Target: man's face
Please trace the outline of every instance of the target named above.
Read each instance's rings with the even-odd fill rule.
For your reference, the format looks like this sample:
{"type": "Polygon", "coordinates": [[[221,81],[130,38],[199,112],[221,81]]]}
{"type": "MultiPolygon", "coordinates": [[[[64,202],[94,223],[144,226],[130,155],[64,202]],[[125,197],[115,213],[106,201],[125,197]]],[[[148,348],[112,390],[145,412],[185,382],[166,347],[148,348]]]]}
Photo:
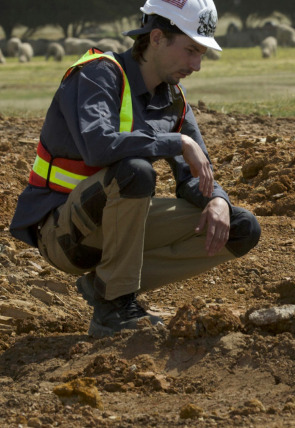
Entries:
{"type": "Polygon", "coordinates": [[[172,41],[167,39],[164,36],[160,38],[154,61],[155,65],[154,70],[160,80],[170,84],[175,84],[179,83],[180,79],[184,78],[192,73],[192,72],[200,70],[201,66],[202,55],[206,53],[207,48],[195,42],[186,35],[176,35],[172,41]]]}

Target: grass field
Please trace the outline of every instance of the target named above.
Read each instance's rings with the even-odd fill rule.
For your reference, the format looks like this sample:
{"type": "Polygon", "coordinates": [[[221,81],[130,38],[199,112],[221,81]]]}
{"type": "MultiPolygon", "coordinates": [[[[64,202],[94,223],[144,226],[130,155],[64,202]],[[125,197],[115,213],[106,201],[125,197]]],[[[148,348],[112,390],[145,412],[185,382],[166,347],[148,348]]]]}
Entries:
{"type": "MultiPolygon", "coordinates": [[[[242,113],[255,113],[277,116],[295,116],[295,48],[279,48],[277,57],[268,59],[261,59],[260,48],[230,49],[224,49],[221,59],[217,61],[203,60],[201,71],[184,80],[183,83],[187,90],[187,99],[192,104],[197,104],[199,100],[203,101],[209,108],[228,113],[232,111],[238,111],[242,113]]],[[[44,116],[53,95],[67,67],[71,65],[77,58],[73,56],[67,56],[61,64],[51,61],[46,62],[43,57],[34,57],[31,63],[19,64],[16,58],[8,58],[6,64],[0,66],[0,113],[5,115],[32,116],[44,116]]]]}
{"type": "Polygon", "coordinates": [[[221,59],[217,61],[203,60],[201,72],[193,74],[185,83],[190,102],[195,103],[200,99],[205,102],[207,106],[218,111],[229,112],[234,110],[246,113],[254,112],[276,116],[295,116],[295,48],[279,48],[276,58],[262,59],[259,46],[255,48],[233,49],[224,49],[221,59]]]}

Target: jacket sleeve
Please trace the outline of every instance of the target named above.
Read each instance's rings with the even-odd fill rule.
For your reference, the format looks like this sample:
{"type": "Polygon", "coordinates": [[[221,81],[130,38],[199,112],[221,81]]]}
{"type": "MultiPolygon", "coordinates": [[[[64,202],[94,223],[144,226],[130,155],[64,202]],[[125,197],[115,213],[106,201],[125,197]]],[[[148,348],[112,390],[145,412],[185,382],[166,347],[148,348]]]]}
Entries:
{"type": "Polygon", "coordinates": [[[93,61],[86,65],[67,80],[60,88],[58,99],[59,106],[78,151],[87,165],[104,167],[127,157],[162,158],[173,157],[181,154],[181,141],[180,134],[174,133],[161,133],[150,128],[133,130],[133,132],[120,132],[120,115],[122,78],[121,73],[117,66],[110,61],[104,60],[102,61],[93,61]]]}
{"type": "MultiPolygon", "coordinates": [[[[192,176],[188,165],[184,160],[182,155],[167,160],[171,166],[176,182],[176,196],[184,199],[202,209],[206,206],[211,199],[218,197],[225,199],[231,209],[231,204],[228,195],[220,185],[214,180],[214,188],[212,196],[210,199],[203,196],[199,189],[199,179],[192,176]]],[[[212,163],[211,163],[207,149],[203,140],[192,110],[189,104],[186,115],[182,128],[181,133],[189,136],[199,144],[210,163],[211,168],[213,171],[212,163]]]]}

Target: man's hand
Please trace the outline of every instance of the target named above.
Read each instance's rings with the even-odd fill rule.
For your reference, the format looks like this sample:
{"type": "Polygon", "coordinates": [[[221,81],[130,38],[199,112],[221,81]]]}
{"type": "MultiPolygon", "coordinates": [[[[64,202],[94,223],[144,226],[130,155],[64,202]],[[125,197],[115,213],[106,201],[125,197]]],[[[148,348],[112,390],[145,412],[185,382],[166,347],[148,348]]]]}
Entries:
{"type": "Polygon", "coordinates": [[[204,197],[210,198],[212,195],[214,183],[213,174],[211,169],[210,164],[199,145],[190,137],[186,135],[182,135],[182,150],[184,159],[189,166],[193,177],[199,177],[199,188],[202,193],[204,197]]]}
{"type": "Polygon", "coordinates": [[[222,249],[227,242],[229,237],[230,223],[230,211],[228,203],[222,198],[216,197],[209,202],[206,207],[202,212],[199,224],[195,230],[197,234],[201,233],[207,225],[207,233],[206,237],[205,248],[209,256],[212,256],[222,249]]]}

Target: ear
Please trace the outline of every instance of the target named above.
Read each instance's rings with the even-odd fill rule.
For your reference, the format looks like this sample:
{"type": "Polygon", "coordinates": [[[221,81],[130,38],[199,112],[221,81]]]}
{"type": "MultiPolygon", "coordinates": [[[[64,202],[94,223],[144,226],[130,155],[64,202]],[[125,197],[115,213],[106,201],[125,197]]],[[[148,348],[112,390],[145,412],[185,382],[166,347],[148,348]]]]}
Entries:
{"type": "Polygon", "coordinates": [[[153,29],[150,34],[150,42],[151,46],[156,47],[158,46],[161,41],[164,37],[162,30],[155,28],[157,29],[153,29]]]}

